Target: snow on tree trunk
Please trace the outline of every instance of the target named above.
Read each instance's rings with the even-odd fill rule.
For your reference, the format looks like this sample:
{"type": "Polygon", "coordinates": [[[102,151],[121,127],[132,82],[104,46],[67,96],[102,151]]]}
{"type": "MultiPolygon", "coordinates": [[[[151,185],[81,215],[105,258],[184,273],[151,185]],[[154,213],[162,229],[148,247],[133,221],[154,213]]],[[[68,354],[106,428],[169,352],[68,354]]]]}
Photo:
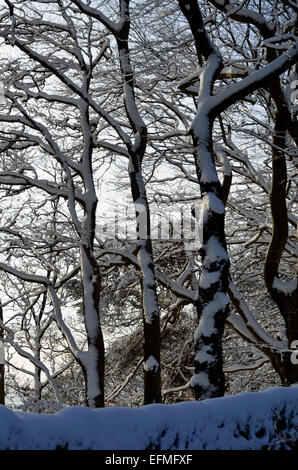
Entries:
{"type": "MultiPolygon", "coordinates": [[[[41,382],[41,369],[35,365],[34,370],[34,388],[36,395],[36,397],[39,401],[41,398],[41,393],[42,389],[41,382]]],[[[37,333],[36,335],[34,356],[36,360],[40,362],[41,360],[41,348],[40,335],[37,333]]]]}
{"type": "Polygon", "coordinates": [[[152,246],[150,235],[150,213],[144,183],[136,160],[134,164],[130,164],[130,174],[132,194],[135,206],[137,220],[138,260],[141,276],[142,299],[144,334],[144,404],[161,402],[161,381],[160,358],[160,321],[158,301],[156,287],[152,246]],[[154,367],[151,366],[154,361],[154,367]]]}
{"type": "Polygon", "coordinates": [[[131,152],[130,156],[129,171],[131,186],[131,191],[135,207],[137,226],[138,253],[137,255],[141,277],[142,301],[144,333],[144,360],[145,364],[144,373],[144,404],[161,402],[161,382],[160,359],[160,321],[158,301],[156,286],[152,245],[150,233],[150,213],[145,186],[141,170],[141,159],[139,155],[131,152]],[[154,358],[155,363],[155,367],[146,367],[149,358],[154,358]]]}
{"type": "Polygon", "coordinates": [[[212,150],[212,119],[199,110],[196,118],[192,127],[192,134],[196,164],[199,171],[201,194],[201,218],[203,242],[200,252],[202,259],[202,270],[199,282],[199,293],[197,305],[197,311],[199,323],[194,335],[195,349],[195,373],[190,382],[197,399],[219,396],[223,395],[225,381],[222,366],[222,338],[225,322],[229,312],[228,306],[229,302],[226,292],[228,286],[229,258],[226,249],[224,226],[224,205],[222,199],[222,187],[217,177],[212,150]]]}
{"type": "MultiPolygon", "coordinates": [[[[246,77],[214,93],[214,81],[219,78],[223,65],[222,57],[209,38],[206,32],[200,8],[197,0],[179,0],[180,9],[188,21],[194,40],[197,55],[198,67],[200,71],[198,78],[200,83],[197,104],[197,114],[192,124],[190,132],[193,139],[195,162],[202,195],[203,225],[203,245],[201,252],[203,261],[202,274],[203,278],[200,282],[198,308],[199,325],[195,335],[196,353],[196,375],[192,381],[196,397],[216,396],[223,393],[224,387],[221,359],[221,338],[224,322],[228,314],[228,302],[225,294],[228,284],[229,262],[226,247],[224,229],[224,198],[214,162],[212,132],[214,120],[224,111],[237,102],[242,100],[249,94],[262,87],[270,87],[270,83],[297,62],[298,52],[296,43],[284,53],[275,58],[267,65],[250,74],[246,77]],[[216,272],[218,277],[216,282],[209,281],[216,276],[216,272]],[[204,354],[199,354],[201,348],[204,354]],[[205,362],[201,362],[203,356],[205,362]]],[[[265,26],[263,17],[256,15],[245,15],[245,22],[257,24],[261,32],[265,26]]],[[[288,308],[297,312],[297,290],[290,298],[282,299],[288,304],[288,308]]],[[[266,283],[270,291],[272,284],[272,270],[268,269],[268,279],[266,283]]],[[[212,1],[219,8],[225,8],[226,2],[212,1]]],[[[286,321],[296,321],[295,315],[289,314],[286,321]]],[[[267,257],[267,266],[271,261],[271,256],[267,257]]],[[[272,248],[276,240],[273,239],[271,244],[272,248]]],[[[275,29],[269,28],[273,35],[275,29]]]]}
{"type": "Polygon", "coordinates": [[[228,286],[229,264],[229,259],[226,248],[224,225],[225,210],[223,200],[222,186],[218,178],[213,151],[212,135],[214,118],[210,104],[212,96],[214,82],[223,66],[221,57],[207,36],[199,7],[196,0],[180,0],[179,4],[182,11],[188,21],[194,37],[199,66],[203,56],[206,61],[206,65],[200,77],[200,86],[198,99],[197,114],[192,124],[190,132],[193,142],[195,163],[201,191],[200,227],[202,227],[202,233],[203,243],[200,249],[202,260],[202,271],[199,283],[199,294],[197,304],[198,326],[194,335],[195,356],[194,360],[195,374],[190,381],[196,400],[224,395],[225,381],[223,370],[222,347],[222,338],[225,322],[229,312],[228,306],[229,302],[226,292],[228,286]]]}
{"type": "Polygon", "coordinates": [[[142,301],[144,333],[144,404],[161,402],[160,340],[160,321],[154,264],[150,228],[150,213],[142,171],[142,162],[147,144],[147,128],[140,114],[136,104],[134,88],[134,76],[130,61],[129,38],[130,23],[129,0],[120,0],[120,7],[122,26],[116,34],[124,92],[124,101],[127,117],[134,133],[134,144],[128,144],[127,148],[129,156],[129,174],[131,186],[131,192],[136,211],[138,250],[137,256],[141,275],[142,301]],[[154,363],[154,367],[150,366],[154,363]]]}
{"type": "MultiPolygon", "coordinates": [[[[98,201],[94,184],[92,162],[93,141],[90,122],[88,105],[82,101],[80,105],[81,119],[84,141],[84,147],[82,155],[82,175],[85,187],[84,210],[84,215],[81,233],[80,261],[81,263],[81,275],[83,291],[83,304],[84,320],[87,334],[88,346],[88,351],[83,351],[80,355],[80,360],[83,370],[86,382],[86,402],[88,406],[95,408],[104,407],[104,343],[100,320],[99,306],[101,285],[101,275],[98,263],[95,256],[94,249],[94,244],[96,224],[96,212],[98,201]]],[[[88,93],[88,80],[85,76],[84,86],[85,84],[85,93],[88,93]]]]}
{"type": "Polygon", "coordinates": [[[92,252],[83,246],[81,254],[81,264],[83,292],[83,300],[84,318],[88,341],[88,350],[80,353],[80,359],[86,383],[86,404],[93,408],[104,407],[104,344],[99,315],[99,306],[101,278],[97,264],[92,252]]]}

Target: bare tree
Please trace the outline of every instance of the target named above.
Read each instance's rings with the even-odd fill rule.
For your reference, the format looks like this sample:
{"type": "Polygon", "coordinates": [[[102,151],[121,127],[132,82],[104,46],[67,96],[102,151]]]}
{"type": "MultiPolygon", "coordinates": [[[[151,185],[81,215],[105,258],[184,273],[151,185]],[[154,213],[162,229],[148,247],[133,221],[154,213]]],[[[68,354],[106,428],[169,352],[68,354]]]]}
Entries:
{"type": "MultiPolygon", "coordinates": [[[[58,1],[57,6],[60,11],[63,25],[52,25],[52,30],[48,33],[43,29],[46,23],[41,19],[33,18],[26,8],[24,19],[19,15],[16,4],[10,12],[13,28],[3,27],[1,33],[9,41],[20,49],[35,65],[40,72],[39,78],[29,78],[29,83],[13,80],[17,93],[7,90],[6,97],[11,106],[7,113],[1,115],[1,122],[13,123],[9,133],[9,148],[18,147],[17,136],[24,134],[28,146],[38,145],[44,154],[54,159],[60,167],[64,180],[57,185],[52,185],[50,181],[39,179],[36,172],[32,177],[23,171],[1,172],[1,182],[10,186],[38,187],[55,198],[61,196],[66,200],[73,226],[76,232],[80,254],[80,264],[83,293],[83,307],[88,346],[87,350],[80,350],[71,332],[63,320],[59,298],[56,292],[56,279],[26,273],[1,262],[1,269],[25,281],[39,284],[48,290],[55,312],[55,319],[76,359],[81,365],[86,382],[86,400],[90,407],[104,406],[104,347],[99,315],[99,301],[101,276],[94,252],[94,245],[97,199],[93,175],[92,153],[93,149],[92,126],[90,120],[89,88],[90,84],[90,72],[92,68],[92,57],[85,58],[79,44],[78,34],[71,18],[64,9],[62,4],[58,1]],[[70,106],[78,113],[81,133],[81,145],[77,155],[74,159],[61,147],[52,131],[48,129],[41,115],[34,117],[23,99],[31,100],[40,100],[48,104],[55,103],[59,106],[70,106]],[[70,54],[77,62],[76,68],[81,75],[77,84],[63,71],[68,68],[65,57],[53,59],[51,51],[46,47],[42,52],[34,48],[34,40],[25,41],[16,36],[18,26],[24,22],[28,26],[33,23],[40,28],[38,34],[41,40],[44,34],[52,37],[49,42],[56,41],[51,34],[57,31],[66,31],[70,42],[73,46],[70,54]],[[41,91],[41,87],[46,87],[48,76],[56,77],[63,86],[71,88],[76,98],[41,91]],[[24,132],[23,129],[31,130],[31,134],[24,132]],[[23,98],[19,99],[20,91],[23,98]]],[[[98,60],[102,57],[107,44],[103,44],[103,50],[98,60]]],[[[26,69],[20,72],[20,77],[27,74],[26,69]]],[[[61,50],[66,50],[61,42],[61,50]]]]}
{"type": "MultiPolygon", "coordinates": [[[[287,377],[283,369],[289,369],[290,345],[274,339],[259,325],[236,285],[230,279],[227,246],[241,245],[230,233],[238,232],[242,237],[247,227],[252,239],[249,246],[266,236],[263,246],[270,245],[265,266],[266,284],[286,320],[289,340],[295,337],[295,290],[289,291],[294,282],[285,283],[279,278],[281,254],[290,249],[287,228],[289,217],[285,212],[289,188],[285,181],[285,159],[290,153],[288,135],[294,140],[296,130],[280,77],[297,62],[297,41],[293,23],[282,9],[285,29],[282,34],[277,16],[270,16],[267,2],[257,8],[254,1],[243,4],[215,1],[143,2],[132,4],[127,0],[94,7],[80,0],[67,4],[62,0],[42,3],[42,13],[38,11],[39,1],[9,3],[2,11],[1,38],[20,52],[16,60],[2,60],[7,102],[0,114],[2,157],[0,179],[3,201],[23,201],[45,220],[51,220],[42,210],[57,202],[59,215],[53,240],[47,233],[43,239],[37,225],[25,230],[15,206],[10,208],[16,215],[2,224],[1,233],[6,235],[0,268],[8,275],[36,288],[39,301],[44,301],[75,359],[81,367],[86,381],[86,395],[89,406],[104,406],[104,349],[102,327],[101,293],[111,286],[108,276],[124,275],[118,281],[136,293],[137,299],[129,299],[137,317],[140,310],[139,297],[140,292],[144,337],[144,358],[132,368],[137,371],[144,362],[144,402],[161,402],[160,340],[170,321],[174,322],[184,306],[195,305],[198,323],[195,335],[195,374],[190,383],[197,399],[224,394],[222,339],[226,320],[243,338],[263,351],[288,383],[297,378],[287,377]],[[254,214],[254,201],[242,208],[242,194],[236,186],[240,178],[247,191],[263,192],[268,200],[268,179],[262,177],[252,162],[234,141],[236,129],[240,129],[235,116],[249,117],[242,110],[243,103],[253,106],[254,98],[248,95],[258,90],[258,104],[270,94],[275,104],[275,116],[268,117],[266,136],[272,150],[274,175],[271,192],[273,227],[262,228],[254,214]],[[96,181],[98,168],[115,161],[129,182],[137,223],[137,243],[115,241],[106,247],[96,235],[96,213],[101,204],[96,193],[96,181]],[[156,201],[171,203],[198,202],[204,242],[191,253],[183,247],[156,246],[153,258],[150,212],[156,201]],[[79,347],[73,330],[68,326],[63,287],[71,280],[76,284],[79,274],[81,278],[81,298],[88,348],[79,347]],[[238,21],[242,24],[243,51],[239,51],[234,35],[238,21]],[[226,206],[228,212],[228,232],[224,228],[226,206]],[[227,293],[236,311],[230,314],[227,293]],[[266,55],[254,53],[257,47],[266,49],[266,55]],[[236,182],[230,194],[232,173],[236,175],[236,182]],[[235,63],[234,54],[244,59],[242,64],[235,63]],[[229,217],[233,210],[239,227],[229,217]],[[272,121],[275,126],[274,138],[270,137],[272,121]],[[283,215],[281,224],[276,223],[279,213],[283,215]],[[28,263],[19,264],[22,256],[28,263]],[[160,300],[168,295],[168,303],[160,300]]],[[[36,349],[36,389],[41,389],[39,353],[36,349]]],[[[8,325],[2,321],[6,340],[18,346],[8,325]]],[[[30,309],[36,326],[43,332],[37,315],[30,309]]],[[[128,306],[120,302],[111,314],[128,306]]],[[[55,386],[55,374],[48,373],[47,378],[55,386]]],[[[272,115],[270,102],[266,108],[272,115]]]]}
{"type": "MultiPolygon", "coordinates": [[[[57,10],[53,9],[54,15],[59,11],[61,21],[57,24],[41,20],[25,11],[22,20],[16,11],[17,5],[11,6],[10,13],[13,26],[10,30],[5,26],[2,30],[3,36],[33,61],[37,71],[42,67],[41,77],[36,91],[32,91],[32,86],[14,80],[14,86],[22,92],[28,99],[61,105],[61,109],[68,106],[80,112],[80,125],[68,124],[69,118],[59,124],[67,140],[66,130],[78,129],[81,133],[80,159],[73,158],[60,148],[57,139],[61,140],[61,136],[53,135],[42,122],[29,116],[28,111],[17,99],[14,93],[7,92],[5,97],[13,103],[12,108],[19,110],[19,115],[2,115],[2,122],[14,122],[35,130],[34,134],[26,135],[27,141],[40,146],[55,158],[65,176],[66,186],[65,190],[52,188],[45,182],[41,183],[34,178],[24,177],[24,172],[21,174],[2,172],[2,182],[14,185],[37,186],[53,195],[61,195],[65,198],[79,240],[86,329],[88,338],[88,352],[82,351],[78,357],[77,348],[67,332],[74,355],[82,365],[87,383],[87,391],[91,387],[91,383],[98,383],[97,393],[93,388],[92,394],[96,396],[90,400],[91,406],[103,406],[104,356],[103,342],[98,311],[101,278],[97,261],[94,252],[97,198],[94,184],[93,153],[94,148],[104,148],[115,151],[129,158],[129,173],[131,181],[131,188],[137,216],[138,259],[141,275],[143,299],[145,376],[145,403],[158,402],[161,398],[159,351],[159,311],[157,299],[152,248],[150,237],[150,216],[145,187],[142,177],[142,161],[146,149],[147,131],[136,105],[133,73],[129,58],[128,40],[130,19],[129,12],[129,2],[120,2],[120,19],[118,23],[110,20],[100,11],[89,7],[81,2],[75,2],[82,12],[75,21],[71,17],[71,13],[64,7],[63,2],[56,2],[57,10]],[[104,41],[98,56],[92,57],[95,42],[93,29],[102,31],[102,37],[111,32],[116,41],[119,54],[119,64],[123,89],[123,94],[128,123],[133,140],[115,118],[92,98],[94,71],[109,46],[108,40],[104,41]],[[120,137],[123,148],[103,140],[94,140],[91,114],[96,123],[101,118],[120,137]],[[71,98],[61,95],[40,91],[49,76],[58,78],[61,85],[73,91],[71,98]],[[28,42],[21,39],[22,34],[18,27],[24,23],[29,28],[34,27],[43,44],[43,49],[35,46],[34,39],[28,42]],[[66,32],[68,44],[57,46],[63,57],[52,58],[52,51],[47,49],[49,43],[58,44],[52,35],[58,32],[62,34],[66,32]],[[85,42],[78,24],[80,20],[91,31],[85,42]],[[75,78],[70,78],[67,71],[73,68],[75,78]],[[84,49],[85,45],[89,51],[86,58],[84,49]],[[94,380],[94,373],[99,377],[94,380]],[[48,45],[44,40],[47,36],[48,45]]],[[[9,137],[6,149],[16,147],[19,143],[12,143],[12,135],[19,136],[21,131],[15,129],[9,137]]],[[[25,27],[25,38],[28,31],[25,27]]],[[[20,4],[20,12],[24,8],[20,4]]]]}
{"type": "Polygon", "coordinates": [[[198,309],[199,326],[195,334],[195,375],[191,382],[197,398],[222,395],[224,391],[224,375],[222,371],[222,357],[221,342],[225,321],[228,315],[228,301],[226,293],[228,287],[229,259],[227,254],[224,227],[224,208],[222,190],[217,174],[214,162],[212,132],[214,121],[223,111],[255,90],[268,84],[275,78],[295,64],[297,60],[297,43],[288,51],[274,60],[268,65],[244,78],[235,84],[229,86],[220,92],[214,95],[214,84],[223,68],[223,59],[206,32],[201,12],[198,3],[194,1],[179,1],[179,5],[189,24],[194,38],[198,59],[198,67],[201,67],[200,80],[197,108],[197,114],[192,124],[190,132],[193,140],[195,161],[202,194],[203,218],[203,244],[201,251],[203,262],[202,273],[200,279],[198,309]],[[206,65],[202,68],[202,59],[206,60],[206,65]]]}

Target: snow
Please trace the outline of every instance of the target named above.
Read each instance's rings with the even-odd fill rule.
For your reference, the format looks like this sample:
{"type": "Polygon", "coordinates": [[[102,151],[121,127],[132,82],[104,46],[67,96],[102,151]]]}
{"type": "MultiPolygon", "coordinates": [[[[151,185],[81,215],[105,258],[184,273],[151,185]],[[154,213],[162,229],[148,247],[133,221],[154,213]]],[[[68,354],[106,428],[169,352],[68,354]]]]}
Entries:
{"type": "Polygon", "coordinates": [[[200,99],[208,101],[208,97],[211,97],[212,87],[213,81],[217,74],[223,67],[223,63],[221,54],[216,49],[212,43],[209,43],[213,50],[213,52],[209,55],[206,67],[201,75],[200,86],[200,99]]]}
{"type": "MultiPolygon", "coordinates": [[[[204,144],[198,145],[197,152],[197,153],[199,157],[199,163],[201,175],[201,183],[217,183],[218,181],[218,177],[210,152],[206,149],[204,144]]],[[[207,133],[205,134],[200,134],[203,135],[207,135],[207,133]]],[[[200,119],[202,120],[202,118],[200,115],[200,119]]],[[[206,119],[205,116],[204,119],[206,119]]]]}
{"type": "Polygon", "coordinates": [[[209,139],[212,132],[212,127],[210,117],[209,117],[211,97],[207,94],[206,96],[201,96],[198,105],[197,114],[192,123],[191,128],[193,135],[197,139],[196,152],[200,169],[201,177],[200,179],[202,183],[218,183],[218,177],[213,160],[213,156],[209,148],[209,139]]]}
{"type": "Polygon", "coordinates": [[[215,296],[213,301],[209,302],[206,307],[204,307],[202,314],[202,316],[208,315],[212,315],[220,310],[224,310],[229,303],[229,300],[227,296],[222,292],[218,292],[215,296]]]}
{"type": "Polygon", "coordinates": [[[210,192],[208,192],[203,196],[202,203],[205,208],[219,214],[223,214],[225,209],[224,206],[223,202],[214,194],[210,192]]]}
{"type": "Polygon", "coordinates": [[[88,399],[90,404],[94,404],[93,403],[94,398],[100,395],[101,391],[99,386],[97,365],[98,357],[98,353],[97,349],[94,345],[90,344],[87,351],[80,351],[79,357],[83,364],[86,370],[87,374],[87,393],[88,399]]]}
{"type": "Polygon", "coordinates": [[[215,361],[215,359],[213,355],[212,354],[212,349],[210,345],[202,345],[200,349],[196,354],[195,357],[195,361],[201,363],[209,363],[209,364],[215,361]]]}
{"type": "Polygon", "coordinates": [[[282,445],[298,437],[298,385],[290,388],[273,388],[263,392],[245,393],[228,397],[186,402],[169,405],[156,404],[135,408],[122,408],[90,409],[83,407],[69,407],[52,414],[36,414],[12,411],[0,405],[0,449],[23,450],[53,450],[58,447],[73,450],[142,450],[146,449],[157,450],[199,450],[203,449],[212,450],[259,450],[263,448],[272,448],[277,449],[282,445]],[[286,429],[277,431],[278,424],[285,419],[286,429]]]}
{"type": "Polygon", "coordinates": [[[224,310],[229,303],[228,297],[222,292],[218,292],[215,296],[213,300],[211,301],[203,308],[199,324],[195,331],[194,338],[195,342],[201,335],[206,336],[210,336],[217,331],[215,327],[214,315],[221,310],[224,310]]]}
{"type": "Polygon", "coordinates": [[[256,337],[261,342],[268,345],[274,349],[278,350],[287,348],[287,342],[283,341],[277,340],[267,333],[257,321],[244,298],[241,295],[234,283],[231,280],[229,283],[229,287],[232,294],[239,304],[239,307],[242,313],[242,317],[230,314],[228,319],[232,324],[236,326],[237,330],[241,332],[249,339],[252,331],[252,338],[254,342],[256,337]]]}
{"type": "Polygon", "coordinates": [[[217,332],[215,328],[214,320],[214,316],[210,316],[206,315],[208,316],[201,316],[198,327],[196,329],[194,333],[194,341],[196,342],[201,335],[206,336],[210,336],[215,333],[217,332]]]}
{"type": "Polygon", "coordinates": [[[274,279],[273,288],[274,288],[283,293],[287,295],[289,295],[293,293],[297,288],[297,278],[295,279],[280,279],[276,277],[274,279]]]}
{"type": "Polygon", "coordinates": [[[211,236],[205,246],[206,251],[206,255],[205,262],[206,267],[211,264],[215,262],[219,262],[222,260],[228,260],[228,256],[227,252],[220,242],[215,236],[211,236]]]}
{"type": "Polygon", "coordinates": [[[247,77],[231,85],[213,97],[209,104],[210,106],[209,112],[218,113],[225,110],[237,101],[239,101],[243,95],[243,97],[251,93],[261,86],[266,78],[270,77],[271,78],[280,74],[288,66],[289,62],[295,58],[297,54],[298,46],[296,43],[294,46],[267,65],[251,74],[247,77]]]}
{"type": "Polygon", "coordinates": [[[84,302],[85,318],[87,330],[88,334],[90,338],[96,338],[98,330],[99,324],[98,315],[96,307],[94,303],[94,292],[96,288],[96,285],[93,280],[97,278],[94,275],[94,268],[84,249],[81,249],[81,266],[83,282],[84,292],[84,302]]]}
{"type": "Polygon", "coordinates": [[[159,364],[157,360],[153,357],[155,356],[150,355],[145,364],[144,367],[146,371],[152,371],[156,373],[157,372],[159,368],[159,364]]]}
{"type": "Polygon", "coordinates": [[[212,284],[214,284],[219,281],[220,277],[220,273],[219,271],[211,272],[203,271],[200,277],[199,282],[199,286],[204,289],[208,289],[212,284]]]}
{"type": "Polygon", "coordinates": [[[139,263],[143,277],[143,304],[145,319],[148,324],[152,324],[154,317],[159,315],[159,311],[157,301],[155,290],[155,274],[154,272],[152,255],[148,252],[145,244],[140,241],[139,244],[140,248],[138,256],[139,263]]]}
{"type": "Polygon", "coordinates": [[[210,389],[210,382],[207,373],[203,372],[199,372],[201,373],[196,374],[191,378],[190,383],[191,387],[200,386],[206,389],[210,389]]]}

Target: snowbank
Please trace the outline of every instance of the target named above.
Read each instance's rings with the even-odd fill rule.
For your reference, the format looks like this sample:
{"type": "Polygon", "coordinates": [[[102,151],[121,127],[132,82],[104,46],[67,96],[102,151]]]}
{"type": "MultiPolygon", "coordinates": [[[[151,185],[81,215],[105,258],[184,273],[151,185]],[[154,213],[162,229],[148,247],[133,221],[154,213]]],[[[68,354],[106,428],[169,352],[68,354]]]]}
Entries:
{"type": "Polygon", "coordinates": [[[113,450],[149,450],[252,449],[293,448],[298,442],[298,386],[288,388],[273,388],[263,392],[251,393],[244,393],[234,396],[196,402],[187,402],[170,405],[150,405],[139,408],[110,408],[94,410],[83,407],[68,407],[54,414],[36,414],[21,412],[14,412],[5,407],[0,406],[0,449],[35,450],[67,449],[72,450],[96,450],[100,449],[113,450]]]}

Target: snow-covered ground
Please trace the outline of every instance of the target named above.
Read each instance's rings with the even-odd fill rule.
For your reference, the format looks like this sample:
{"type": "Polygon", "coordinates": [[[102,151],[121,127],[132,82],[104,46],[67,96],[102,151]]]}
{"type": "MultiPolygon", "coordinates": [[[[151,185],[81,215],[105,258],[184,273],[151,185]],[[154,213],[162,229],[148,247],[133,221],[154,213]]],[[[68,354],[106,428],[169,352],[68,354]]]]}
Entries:
{"type": "Polygon", "coordinates": [[[172,405],[149,405],[139,408],[110,408],[94,410],[83,407],[68,407],[54,414],[36,414],[12,411],[4,406],[0,407],[0,449],[49,450],[59,448],[66,448],[70,450],[96,450],[100,449],[115,450],[139,450],[148,449],[153,450],[248,449],[253,450],[266,449],[291,448],[298,443],[298,385],[290,388],[273,388],[263,392],[245,393],[234,396],[196,402],[185,402],[172,405]]]}

